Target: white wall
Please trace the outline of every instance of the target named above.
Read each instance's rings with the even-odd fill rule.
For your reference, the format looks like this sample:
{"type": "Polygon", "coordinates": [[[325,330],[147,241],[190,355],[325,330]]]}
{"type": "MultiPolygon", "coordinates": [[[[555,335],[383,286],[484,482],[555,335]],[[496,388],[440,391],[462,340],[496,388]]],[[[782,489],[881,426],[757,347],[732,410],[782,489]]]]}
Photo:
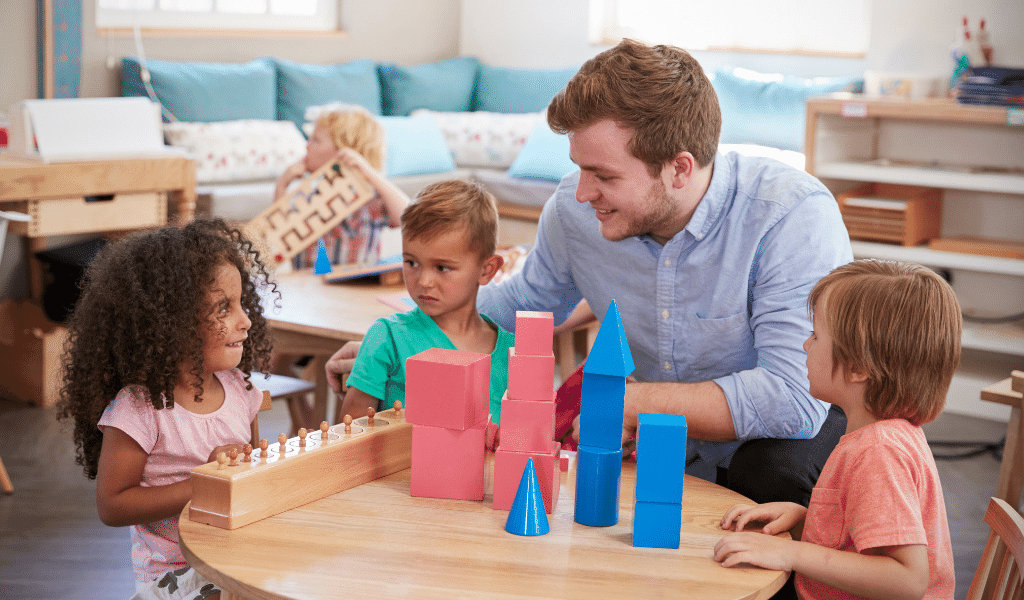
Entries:
{"type": "MultiPolygon", "coordinates": [[[[1024,3],[1019,0],[872,0],[870,49],[864,58],[836,58],[720,52],[693,52],[708,71],[723,65],[740,66],[760,71],[812,76],[859,74],[866,70],[944,74],[952,70],[948,52],[963,16],[968,16],[973,28],[983,16],[994,44],[996,63],[1024,66],[1024,3]]],[[[462,3],[461,34],[461,53],[475,56],[494,66],[558,68],[579,64],[608,46],[592,46],[588,40],[588,9],[590,0],[533,0],[479,1],[467,0],[462,3]]]]}

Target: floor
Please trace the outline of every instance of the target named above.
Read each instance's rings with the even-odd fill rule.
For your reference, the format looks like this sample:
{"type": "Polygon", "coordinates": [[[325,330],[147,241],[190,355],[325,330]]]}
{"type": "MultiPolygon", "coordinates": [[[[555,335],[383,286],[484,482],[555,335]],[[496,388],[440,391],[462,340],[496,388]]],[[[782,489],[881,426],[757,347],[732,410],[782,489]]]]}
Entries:
{"type": "MultiPolygon", "coordinates": [[[[86,479],[80,467],[75,465],[70,428],[54,420],[54,411],[0,401],[0,454],[16,488],[13,496],[0,495],[0,600],[89,599],[129,599],[134,593],[127,530],[102,526],[95,513],[95,482],[86,479]]],[[[999,464],[990,452],[969,458],[937,461],[945,496],[955,558],[957,586],[956,599],[964,598],[989,532],[983,518],[989,496],[995,492],[999,464]]],[[[946,413],[925,428],[930,441],[978,440],[998,443],[1005,431],[1004,423],[946,413]]],[[[272,410],[260,415],[261,432],[267,437],[288,428],[287,408],[278,402],[272,410]]],[[[934,452],[960,452],[965,449],[934,446],[934,452]]]]}

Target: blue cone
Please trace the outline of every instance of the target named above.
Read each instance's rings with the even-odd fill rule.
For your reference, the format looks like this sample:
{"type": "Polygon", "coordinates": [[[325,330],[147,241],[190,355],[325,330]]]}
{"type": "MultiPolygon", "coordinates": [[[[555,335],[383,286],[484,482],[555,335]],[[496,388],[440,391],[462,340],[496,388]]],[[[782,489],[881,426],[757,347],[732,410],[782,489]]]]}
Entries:
{"type": "Polygon", "coordinates": [[[314,269],[315,274],[320,275],[332,273],[332,268],[327,253],[325,245],[322,239],[318,241],[318,251],[314,269]]]}
{"type": "Polygon", "coordinates": [[[549,532],[549,527],[539,483],[534,464],[533,459],[529,458],[526,465],[504,529],[510,533],[523,536],[536,536],[543,535],[549,532]]]}

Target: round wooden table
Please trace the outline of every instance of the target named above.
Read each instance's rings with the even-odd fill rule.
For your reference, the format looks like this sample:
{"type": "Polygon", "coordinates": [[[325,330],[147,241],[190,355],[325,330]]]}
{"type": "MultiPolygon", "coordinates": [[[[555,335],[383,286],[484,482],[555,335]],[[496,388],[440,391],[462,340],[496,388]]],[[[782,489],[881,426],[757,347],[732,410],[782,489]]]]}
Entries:
{"type": "Polygon", "coordinates": [[[559,499],[547,535],[526,538],[504,531],[508,512],[491,510],[491,493],[481,502],[410,497],[408,469],[232,531],[189,521],[187,505],[180,519],[180,543],[188,563],[224,590],[223,599],[299,599],[424,598],[446,600],[457,598],[548,598],[571,599],[676,597],[709,599],[769,598],[785,581],[786,573],[751,567],[726,569],[712,559],[712,548],[725,533],[719,527],[720,518],[731,505],[749,500],[723,487],[689,476],[685,479],[680,549],[634,548],[631,543],[635,463],[623,463],[619,523],[605,528],[589,527],[573,522],[575,471],[564,473],[559,499]]]}

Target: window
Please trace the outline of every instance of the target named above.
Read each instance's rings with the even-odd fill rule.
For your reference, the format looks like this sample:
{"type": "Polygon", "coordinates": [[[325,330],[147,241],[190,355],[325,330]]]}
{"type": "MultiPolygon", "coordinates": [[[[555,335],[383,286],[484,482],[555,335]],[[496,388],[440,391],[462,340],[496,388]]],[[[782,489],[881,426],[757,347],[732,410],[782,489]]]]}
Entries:
{"type": "Polygon", "coordinates": [[[96,22],[97,28],[127,28],[192,29],[254,30],[338,31],[338,0],[97,0],[96,22]]]}
{"type": "Polygon", "coordinates": [[[649,43],[665,43],[691,50],[715,50],[848,56],[861,56],[867,52],[869,32],[869,0],[846,0],[842,2],[831,0],[718,0],[714,2],[678,0],[591,0],[591,42],[615,44],[624,37],[636,38],[649,43]]]}

